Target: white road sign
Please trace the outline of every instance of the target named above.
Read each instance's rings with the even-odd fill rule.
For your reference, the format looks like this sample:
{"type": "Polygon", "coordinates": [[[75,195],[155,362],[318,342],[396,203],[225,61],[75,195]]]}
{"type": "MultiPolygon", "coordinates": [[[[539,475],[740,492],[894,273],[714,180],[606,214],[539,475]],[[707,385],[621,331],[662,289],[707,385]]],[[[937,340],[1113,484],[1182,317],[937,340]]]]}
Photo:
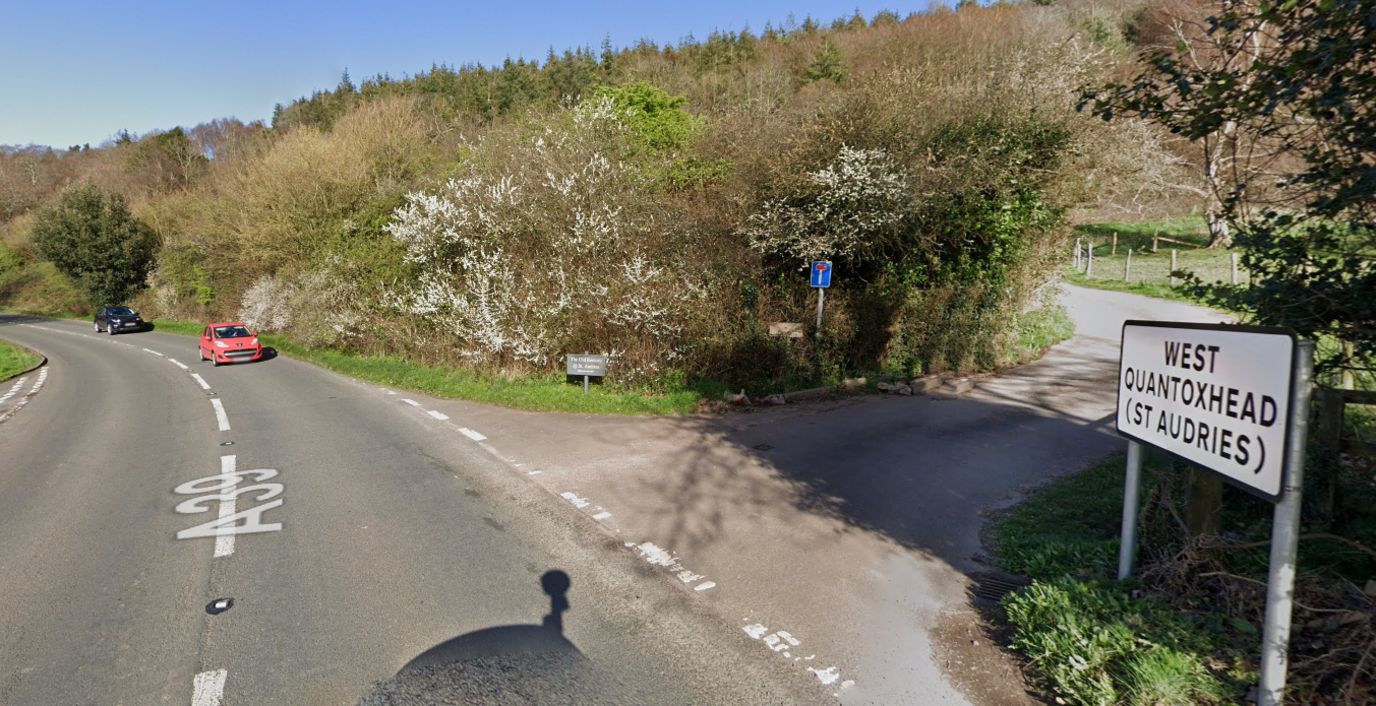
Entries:
{"type": "Polygon", "coordinates": [[[1273,499],[1281,495],[1296,339],[1290,329],[1167,322],[1128,321],[1124,324],[1118,388],[1117,428],[1122,435],[1177,455],[1273,499]]]}

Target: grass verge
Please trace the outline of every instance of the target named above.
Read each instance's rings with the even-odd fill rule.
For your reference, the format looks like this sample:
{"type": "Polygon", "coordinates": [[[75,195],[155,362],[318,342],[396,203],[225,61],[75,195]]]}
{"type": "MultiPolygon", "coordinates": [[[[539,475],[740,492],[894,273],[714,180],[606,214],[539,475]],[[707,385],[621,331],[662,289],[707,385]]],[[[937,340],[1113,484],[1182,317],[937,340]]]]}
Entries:
{"type": "MultiPolygon", "coordinates": [[[[463,369],[426,367],[408,362],[398,357],[377,357],[304,347],[278,335],[262,335],[259,340],[282,354],[317,365],[348,376],[382,385],[408,389],[440,397],[453,398],[529,410],[624,415],[692,413],[707,390],[689,389],[674,390],[661,395],[649,395],[610,390],[594,382],[585,396],[581,384],[571,384],[564,378],[520,378],[512,380],[495,376],[482,376],[463,369]]],[[[152,328],[157,331],[192,336],[200,335],[204,324],[178,321],[156,321],[152,328]]]]}
{"type": "MultiPolygon", "coordinates": [[[[1229,642],[1227,631],[1209,631],[1207,617],[1178,610],[1133,591],[1135,584],[1114,582],[1119,542],[1124,465],[1123,456],[1116,456],[1035,491],[998,521],[990,533],[1002,569],[1034,578],[1032,586],[1009,595],[1003,604],[1013,631],[1012,646],[1026,657],[1060,702],[1080,706],[1131,704],[1173,705],[1235,703],[1254,675],[1245,659],[1219,660],[1229,642]]],[[[1162,468],[1159,460],[1145,468],[1144,488],[1155,485],[1162,468]]]]}
{"type": "Polygon", "coordinates": [[[1182,287],[1164,283],[1136,281],[1128,282],[1120,279],[1088,278],[1084,273],[1076,271],[1072,268],[1066,268],[1062,274],[1063,281],[1069,284],[1087,288],[1136,294],[1197,305],[1206,305],[1203,301],[1191,295],[1182,287]]]}
{"type": "MultiPolygon", "coordinates": [[[[1011,642],[1057,702],[1081,706],[1242,703],[1257,677],[1271,505],[1226,486],[1219,536],[1189,537],[1181,529],[1175,498],[1186,497],[1185,473],[1168,459],[1148,451],[1144,470],[1140,560],[1132,580],[1115,581],[1125,459],[1118,455],[1037,490],[994,522],[987,537],[1002,569],[1032,577],[1033,584],[1004,598],[1003,607],[1011,629],[1011,642]]],[[[1357,588],[1376,575],[1376,559],[1351,546],[1317,536],[1301,543],[1288,694],[1292,703],[1367,704],[1376,700],[1375,671],[1361,655],[1376,649],[1371,619],[1376,602],[1357,588]]],[[[1373,467],[1344,460],[1338,495],[1349,500],[1327,530],[1370,545],[1376,536],[1373,467]]],[[[1311,468],[1321,471],[1323,451],[1311,452],[1311,468]]]]}
{"type": "Polygon", "coordinates": [[[32,367],[41,361],[40,357],[21,347],[4,341],[0,341],[0,381],[4,381],[32,367]]]}

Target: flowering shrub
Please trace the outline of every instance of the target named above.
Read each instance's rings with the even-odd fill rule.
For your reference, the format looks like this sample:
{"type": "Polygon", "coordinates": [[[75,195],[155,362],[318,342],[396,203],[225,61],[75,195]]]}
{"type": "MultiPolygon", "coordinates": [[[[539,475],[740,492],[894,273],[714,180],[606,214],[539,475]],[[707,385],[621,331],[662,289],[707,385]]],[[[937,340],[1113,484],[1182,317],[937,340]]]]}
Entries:
{"type": "Polygon", "coordinates": [[[673,221],[660,202],[655,184],[620,159],[630,131],[612,100],[604,97],[587,101],[555,123],[516,135],[491,135],[476,145],[466,173],[429,190],[410,193],[385,230],[405,248],[405,260],[420,270],[418,280],[393,286],[383,294],[385,306],[423,320],[450,335],[456,354],[482,366],[553,368],[569,350],[598,350],[626,363],[613,374],[622,379],[656,377],[665,362],[678,355],[685,317],[683,303],[701,293],[674,243],[673,221]]]}
{"type": "Polygon", "coordinates": [[[751,215],[742,231],[756,249],[803,263],[813,260],[859,258],[873,253],[889,233],[908,213],[911,203],[907,178],[900,166],[882,149],[864,150],[844,146],[831,166],[809,173],[808,188],[792,196],[765,201],[757,212],[751,215]]]}

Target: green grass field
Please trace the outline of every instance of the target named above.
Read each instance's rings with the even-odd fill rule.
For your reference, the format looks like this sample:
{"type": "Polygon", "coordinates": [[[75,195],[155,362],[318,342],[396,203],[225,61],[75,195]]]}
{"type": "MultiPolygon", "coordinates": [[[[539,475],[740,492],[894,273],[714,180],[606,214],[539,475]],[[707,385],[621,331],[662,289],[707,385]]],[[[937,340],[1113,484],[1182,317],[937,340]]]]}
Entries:
{"type": "Polygon", "coordinates": [[[0,340],[0,381],[6,380],[32,367],[40,362],[41,358],[22,348],[0,340]]]}
{"type": "MultiPolygon", "coordinates": [[[[1233,260],[1238,251],[1225,249],[1207,249],[1208,236],[1202,221],[1196,217],[1157,222],[1104,224],[1078,226],[1075,231],[1076,240],[1082,245],[1082,256],[1077,268],[1072,253],[1067,253],[1067,271],[1080,275],[1086,285],[1125,291],[1120,286],[1142,284],[1168,287],[1181,280],[1172,278],[1172,271],[1193,271],[1203,282],[1233,282],[1233,260]],[[1180,241],[1176,243],[1158,240],[1158,236],[1180,241]],[[1091,269],[1088,252],[1093,252],[1091,269]]],[[[1248,273],[1239,267],[1237,274],[1237,284],[1248,284],[1248,273]]]]}

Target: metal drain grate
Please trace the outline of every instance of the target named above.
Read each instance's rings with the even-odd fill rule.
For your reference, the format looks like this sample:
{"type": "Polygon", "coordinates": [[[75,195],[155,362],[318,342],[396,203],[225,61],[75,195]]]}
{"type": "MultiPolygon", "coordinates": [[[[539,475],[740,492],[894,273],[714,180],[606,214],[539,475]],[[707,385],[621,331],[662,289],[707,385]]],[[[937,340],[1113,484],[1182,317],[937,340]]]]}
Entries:
{"type": "Polygon", "coordinates": [[[1008,594],[1031,584],[1031,580],[1025,577],[1000,573],[990,573],[982,576],[977,581],[974,592],[977,597],[994,601],[998,601],[1008,594]]]}

